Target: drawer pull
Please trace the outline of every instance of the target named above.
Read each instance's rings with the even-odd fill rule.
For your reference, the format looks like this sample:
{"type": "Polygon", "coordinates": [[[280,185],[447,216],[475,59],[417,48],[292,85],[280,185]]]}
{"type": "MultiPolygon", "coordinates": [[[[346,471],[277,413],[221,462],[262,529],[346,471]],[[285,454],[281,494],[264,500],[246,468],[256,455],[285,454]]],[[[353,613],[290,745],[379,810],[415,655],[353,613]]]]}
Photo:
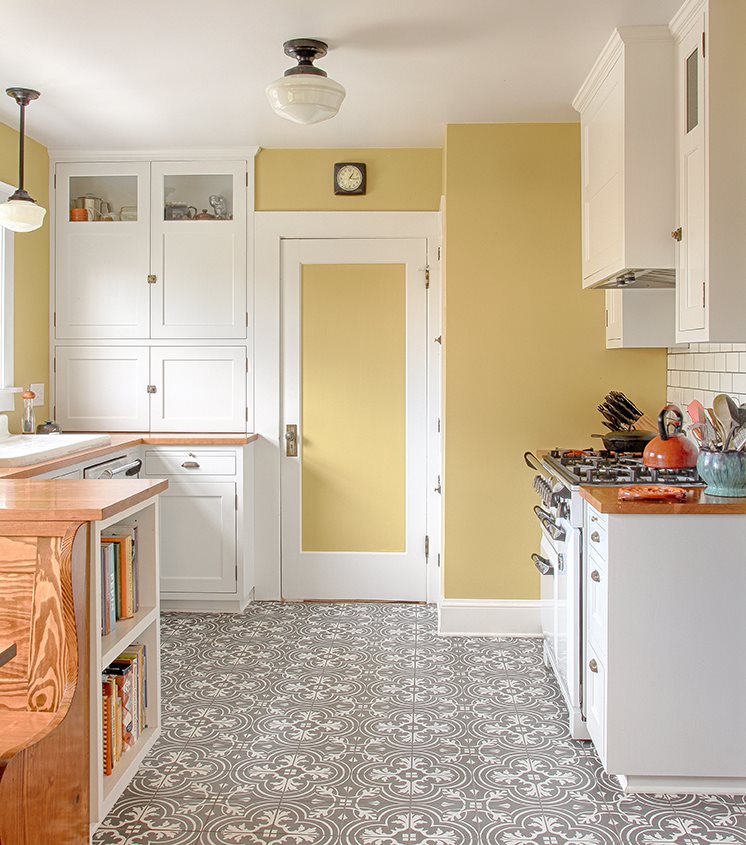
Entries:
{"type": "Polygon", "coordinates": [[[182,468],[191,469],[196,469],[200,468],[200,464],[196,461],[187,460],[181,464],[182,468]]]}
{"type": "Polygon", "coordinates": [[[591,533],[590,538],[593,542],[598,543],[600,543],[600,534],[596,531],[595,531],[591,533]]]}
{"type": "Polygon", "coordinates": [[[594,673],[598,673],[598,664],[596,660],[595,659],[591,659],[589,663],[589,667],[590,671],[594,673]]]}
{"type": "Polygon", "coordinates": [[[590,576],[592,581],[597,582],[595,583],[600,583],[601,579],[600,574],[597,570],[593,570],[590,576]]]}

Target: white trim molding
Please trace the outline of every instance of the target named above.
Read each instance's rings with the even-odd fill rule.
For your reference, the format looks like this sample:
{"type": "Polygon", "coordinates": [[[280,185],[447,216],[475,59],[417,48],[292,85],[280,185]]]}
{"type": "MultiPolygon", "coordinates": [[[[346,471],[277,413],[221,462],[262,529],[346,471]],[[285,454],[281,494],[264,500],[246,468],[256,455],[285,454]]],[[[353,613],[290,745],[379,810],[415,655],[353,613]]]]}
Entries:
{"type": "Polygon", "coordinates": [[[438,633],[447,636],[512,636],[541,637],[540,600],[484,600],[462,599],[443,599],[438,606],[438,633]]]}

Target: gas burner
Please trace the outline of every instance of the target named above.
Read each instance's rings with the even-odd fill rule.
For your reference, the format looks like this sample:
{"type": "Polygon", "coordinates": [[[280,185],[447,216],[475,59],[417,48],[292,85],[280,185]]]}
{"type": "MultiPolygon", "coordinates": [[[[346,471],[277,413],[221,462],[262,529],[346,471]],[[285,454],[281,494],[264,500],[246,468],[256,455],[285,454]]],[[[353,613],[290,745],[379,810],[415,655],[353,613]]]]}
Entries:
{"type": "Polygon", "coordinates": [[[703,486],[696,469],[655,469],[644,466],[642,455],[635,453],[617,453],[604,450],[569,450],[553,449],[546,457],[546,461],[561,472],[571,483],[598,486],[619,486],[639,484],[671,484],[687,486],[703,486]]]}

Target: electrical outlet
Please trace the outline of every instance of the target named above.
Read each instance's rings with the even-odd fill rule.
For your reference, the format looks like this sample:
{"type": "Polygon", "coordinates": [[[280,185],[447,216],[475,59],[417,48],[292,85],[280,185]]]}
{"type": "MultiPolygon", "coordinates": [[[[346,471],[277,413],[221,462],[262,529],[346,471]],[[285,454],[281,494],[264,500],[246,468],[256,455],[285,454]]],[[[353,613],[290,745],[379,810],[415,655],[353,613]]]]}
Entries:
{"type": "Polygon", "coordinates": [[[45,400],[45,384],[30,384],[30,390],[35,393],[35,398],[33,402],[33,406],[40,406],[44,404],[45,400]]]}

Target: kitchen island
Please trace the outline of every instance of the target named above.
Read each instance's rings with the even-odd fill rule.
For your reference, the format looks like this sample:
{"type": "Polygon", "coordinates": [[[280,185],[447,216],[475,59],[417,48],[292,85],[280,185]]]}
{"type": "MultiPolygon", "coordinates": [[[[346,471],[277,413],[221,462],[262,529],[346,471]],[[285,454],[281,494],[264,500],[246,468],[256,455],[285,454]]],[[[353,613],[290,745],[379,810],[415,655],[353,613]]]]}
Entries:
{"type": "Polygon", "coordinates": [[[689,489],[685,503],[618,502],[619,487],[580,487],[584,502],[583,553],[584,634],[582,643],[586,725],[605,768],[629,792],[746,794],[746,657],[746,499],[727,499],[709,496],[699,488],[689,489]]]}

